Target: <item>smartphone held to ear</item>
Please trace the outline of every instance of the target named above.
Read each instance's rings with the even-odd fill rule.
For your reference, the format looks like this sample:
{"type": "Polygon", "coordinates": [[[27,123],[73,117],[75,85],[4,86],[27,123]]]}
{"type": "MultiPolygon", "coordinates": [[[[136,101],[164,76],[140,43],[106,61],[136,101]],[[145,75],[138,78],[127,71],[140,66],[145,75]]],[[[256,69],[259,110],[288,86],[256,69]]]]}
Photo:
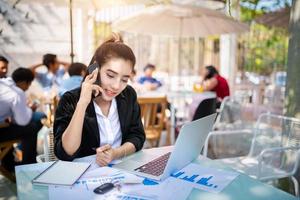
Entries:
{"type": "MultiPolygon", "coordinates": [[[[87,70],[88,72],[88,74],[90,74],[95,70],[98,68],[99,70],[99,67],[98,63],[93,63],[92,65],[88,66],[87,70]]],[[[100,85],[100,73],[98,72],[97,78],[95,82],[94,83],[94,84],[99,85],[100,85]]],[[[93,91],[93,95],[94,99],[96,97],[94,92],[93,91]]],[[[100,92],[97,96],[101,95],[101,94],[100,92]]]]}
{"type": "MultiPolygon", "coordinates": [[[[93,65],[88,66],[87,71],[88,69],[88,74],[90,74],[95,70],[98,68],[99,70],[98,64],[96,63],[91,64],[93,65]]],[[[100,77],[98,72],[97,78],[94,84],[95,84],[99,85],[100,83],[100,77]]]]}

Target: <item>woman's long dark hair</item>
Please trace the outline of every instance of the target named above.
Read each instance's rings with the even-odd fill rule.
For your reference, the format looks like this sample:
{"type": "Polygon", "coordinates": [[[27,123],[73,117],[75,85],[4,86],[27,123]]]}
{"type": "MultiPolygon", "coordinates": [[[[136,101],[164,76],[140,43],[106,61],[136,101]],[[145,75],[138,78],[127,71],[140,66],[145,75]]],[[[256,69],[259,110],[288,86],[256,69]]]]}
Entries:
{"type": "Polygon", "coordinates": [[[208,72],[209,73],[205,76],[204,80],[210,79],[210,78],[214,77],[214,76],[219,74],[218,70],[212,65],[207,66],[205,67],[208,72]]]}

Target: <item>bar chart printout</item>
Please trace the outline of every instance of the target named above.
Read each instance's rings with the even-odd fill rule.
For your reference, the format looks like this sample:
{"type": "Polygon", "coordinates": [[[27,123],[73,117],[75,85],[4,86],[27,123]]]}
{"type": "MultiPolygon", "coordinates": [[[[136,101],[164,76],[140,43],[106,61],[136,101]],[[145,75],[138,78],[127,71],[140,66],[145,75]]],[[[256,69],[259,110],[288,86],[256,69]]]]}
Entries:
{"type": "Polygon", "coordinates": [[[217,193],[221,192],[224,188],[234,180],[239,174],[235,172],[228,171],[210,168],[203,167],[198,164],[197,164],[192,163],[187,166],[181,170],[171,175],[174,178],[178,179],[187,183],[191,184],[192,187],[210,192],[217,193]]]}

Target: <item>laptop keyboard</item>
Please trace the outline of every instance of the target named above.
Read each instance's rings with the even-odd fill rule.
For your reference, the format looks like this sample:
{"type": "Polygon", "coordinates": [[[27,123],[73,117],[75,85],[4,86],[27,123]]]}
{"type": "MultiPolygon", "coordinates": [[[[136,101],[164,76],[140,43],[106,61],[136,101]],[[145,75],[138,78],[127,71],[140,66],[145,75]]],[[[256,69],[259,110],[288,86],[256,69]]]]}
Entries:
{"type": "Polygon", "coordinates": [[[170,155],[172,153],[170,152],[169,152],[145,164],[140,167],[135,169],[135,171],[141,172],[152,175],[156,176],[160,176],[163,173],[170,155]]]}

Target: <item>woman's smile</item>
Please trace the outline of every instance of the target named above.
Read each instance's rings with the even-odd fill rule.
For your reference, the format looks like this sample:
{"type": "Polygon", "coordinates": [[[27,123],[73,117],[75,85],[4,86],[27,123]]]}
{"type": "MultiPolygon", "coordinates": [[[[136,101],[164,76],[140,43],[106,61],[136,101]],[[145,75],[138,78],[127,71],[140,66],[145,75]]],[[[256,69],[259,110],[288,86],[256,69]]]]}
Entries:
{"type": "Polygon", "coordinates": [[[104,89],[105,92],[107,96],[112,97],[116,96],[118,93],[116,92],[114,92],[110,90],[106,89],[104,89]]]}

